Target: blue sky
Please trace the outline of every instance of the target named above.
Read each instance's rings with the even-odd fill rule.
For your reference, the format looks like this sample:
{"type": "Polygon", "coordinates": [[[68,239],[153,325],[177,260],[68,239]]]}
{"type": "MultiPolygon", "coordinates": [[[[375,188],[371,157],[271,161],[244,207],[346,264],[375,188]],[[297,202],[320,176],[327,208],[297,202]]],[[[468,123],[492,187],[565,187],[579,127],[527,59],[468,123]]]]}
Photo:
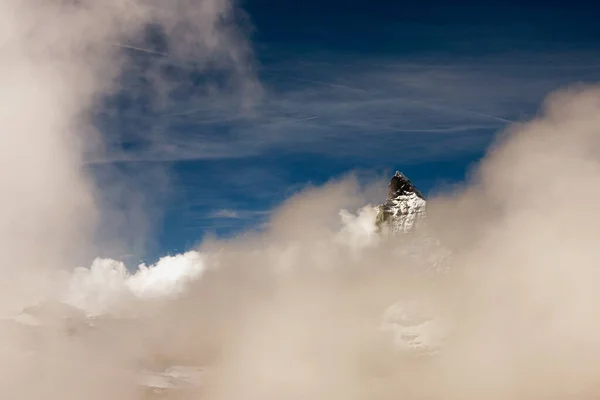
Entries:
{"type": "Polygon", "coordinates": [[[217,69],[196,71],[193,64],[180,65],[161,46],[160,34],[150,31],[140,50],[128,49],[132,62],[122,77],[122,91],[106,99],[97,112],[98,128],[106,138],[110,150],[101,156],[90,156],[89,168],[100,180],[107,179],[116,171],[127,179],[129,196],[109,195],[106,202],[124,201],[143,210],[135,219],[149,217],[144,234],[131,242],[134,255],[150,259],[168,252],[179,252],[196,244],[206,235],[227,236],[260,226],[272,208],[309,183],[319,184],[354,170],[364,177],[379,177],[397,170],[405,172],[424,193],[463,180],[470,167],[482,156],[496,133],[510,123],[534,116],[547,93],[570,84],[596,82],[600,77],[600,30],[597,26],[598,9],[560,6],[526,7],[508,2],[458,6],[442,2],[430,2],[420,5],[395,2],[301,1],[246,0],[239,4],[246,14],[245,29],[253,53],[239,79],[231,81],[217,69]],[[153,101],[163,89],[152,86],[145,73],[158,65],[176,95],[157,107],[153,101]]]}

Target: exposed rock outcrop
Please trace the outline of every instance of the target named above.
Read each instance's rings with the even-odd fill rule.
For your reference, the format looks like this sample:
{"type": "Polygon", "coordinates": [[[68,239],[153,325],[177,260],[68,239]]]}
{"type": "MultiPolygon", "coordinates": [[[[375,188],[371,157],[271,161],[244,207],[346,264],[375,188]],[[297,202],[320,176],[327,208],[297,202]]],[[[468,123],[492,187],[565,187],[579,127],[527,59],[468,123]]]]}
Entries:
{"type": "Polygon", "coordinates": [[[388,196],[387,201],[377,207],[377,216],[376,223],[379,229],[393,233],[405,233],[411,230],[425,217],[426,205],[426,200],[422,194],[405,175],[397,171],[390,181],[388,188],[388,196]]]}

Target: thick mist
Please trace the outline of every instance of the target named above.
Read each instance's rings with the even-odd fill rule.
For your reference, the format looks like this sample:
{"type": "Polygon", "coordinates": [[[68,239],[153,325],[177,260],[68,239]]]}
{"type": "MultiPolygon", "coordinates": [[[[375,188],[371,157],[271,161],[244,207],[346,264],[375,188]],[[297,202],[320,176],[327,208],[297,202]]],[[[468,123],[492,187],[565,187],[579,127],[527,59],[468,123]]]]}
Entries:
{"type": "MultiPolygon", "coordinates": [[[[99,201],[105,191],[119,191],[127,184],[98,185],[83,168],[88,151],[106,148],[90,117],[104,97],[119,90],[118,77],[130,64],[126,48],[136,45],[149,24],[162,26],[169,35],[169,53],[181,59],[215,60],[232,74],[233,86],[253,88],[246,42],[226,20],[235,8],[226,1],[176,1],[168,6],[150,1],[6,1],[0,5],[0,34],[4,43],[0,79],[0,158],[3,195],[0,201],[0,248],[3,254],[0,309],[5,316],[0,325],[0,388],[7,399],[143,399],[152,397],[140,380],[140,370],[159,371],[176,364],[207,367],[202,385],[162,393],[164,399],[377,399],[419,398],[474,399],[590,398],[598,395],[600,343],[598,263],[600,184],[600,88],[579,86],[550,95],[537,118],[504,131],[463,188],[429,199],[427,225],[412,233],[396,236],[381,235],[373,228],[372,187],[362,188],[352,176],[299,194],[274,211],[267,230],[204,243],[195,251],[163,259],[132,274],[118,260],[96,259],[90,268],[72,269],[103,244],[98,237],[128,238],[125,232],[97,232],[129,214],[99,201]],[[437,268],[437,259],[451,252],[444,269],[437,268]],[[19,315],[21,308],[42,304],[19,315]]],[[[156,85],[168,92],[169,83],[156,76],[156,85]]]]}
{"type": "MultiPolygon", "coordinates": [[[[240,91],[239,97],[248,100],[256,96],[248,91],[256,87],[249,58],[250,48],[233,21],[235,6],[227,0],[177,0],[168,3],[148,0],[70,1],[64,0],[37,1],[5,0],[0,6],[0,35],[3,52],[1,61],[0,162],[0,180],[3,190],[0,206],[0,250],[8,256],[2,266],[3,279],[1,286],[14,306],[19,307],[17,296],[36,295],[47,290],[48,274],[56,272],[57,268],[71,268],[110,247],[124,253],[130,246],[119,247],[119,242],[131,243],[149,234],[147,220],[151,217],[143,211],[148,203],[152,205],[151,192],[132,191],[133,183],[142,181],[106,167],[102,181],[92,178],[85,166],[89,154],[110,160],[115,150],[104,139],[105,135],[96,131],[94,117],[106,97],[121,90],[122,74],[134,67],[134,54],[146,51],[134,45],[145,45],[149,29],[165,33],[161,45],[169,52],[158,61],[184,63],[192,59],[199,68],[219,69],[240,91]]],[[[178,87],[156,72],[160,66],[158,62],[139,72],[156,88],[153,98],[156,109],[170,102],[171,92],[178,87]]],[[[158,170],[152,181],[155,186],[161,183],[158,170]]],[[[142,136],[145,132],[132,132],[142,136]]]]}
{"type": "MultiPolygon", "coordinates": [[[[597,207],[600,201],[599,126],[600,92],[597,88],[575,88],[551,95],[537,119],[513,127],[501,135],[466,187],[430,200],[427,236],[439,239],[452,253],[448,272],[429,273],[435,248],[427,248],[415,258],[405,256],[404,249],[419,246],[420,234],[388,238],[376,236],[361,219],[368,218],[368,209],[360,211],[355,219],[330,220],[336,209],[355,207],[362,202],[360,190],[351,179],[294,197],[274,215],[269,233],[206,247],[217,269],[209,272],[178,302],[170,324],[187,326],[202,333],[179,350],[200,357],[218,348],[218,354],[209,364],[216,365],[215,378],[208,383],[206,398],[439,398],[587,398],[598,394],[599,311],[597,245],[600,238],[597,207]],[[396,350],[380,328],[384,311],[396,302],[415,318],[439,320],[443,333],[442,346],[434,355],[421,356],[396,350]]],[[[187,343],[174,333],[177,344],[187,343]]]]}

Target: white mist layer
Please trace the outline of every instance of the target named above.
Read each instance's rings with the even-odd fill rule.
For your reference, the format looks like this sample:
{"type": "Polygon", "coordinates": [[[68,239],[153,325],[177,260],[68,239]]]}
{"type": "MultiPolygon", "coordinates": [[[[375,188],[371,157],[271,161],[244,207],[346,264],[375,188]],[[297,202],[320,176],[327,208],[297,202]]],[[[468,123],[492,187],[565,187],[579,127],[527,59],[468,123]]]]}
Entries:
{"type": "MultiPolygon", "coordinates": [[[[95,259],[90,268],[77,268],[69,279],[67,294],[61,299],[67,304],[82,310],[89,316],[107,315],[118,309],[121,303],[132,298],[138,300],[150,300],[173,299],[185,292],[191,282],[200,279],[207,268],[216,268],[218,264],[218,254],[214,265],[210,265],[210,253],[204,254],[194,251],[163,257],[155,264],[147,266],[141,263],[134,273],[130,273],[123,262],[111,259],[95,259]]],[[[437,320],[419,310],[415,311],[415,302],[406,302],[398,301],[385,310],[381,310],[382,318],[380,327],[383,333],[389,332],[396,349],[405,351],[416,350],[430,352],[439,347],[443,339],[443,328],[437,320]]],[[[349,252],[354,260],[360,260],[364,256],[363,251],[376,248],[384,237],[379,233],[376,225],[377,209],[369,204],[352,213],[345,209],[339,211],[341,227],[324,245],[342,252],[349,252]]],[[[303,251],[301,246],[284,246],[270,247],[269,253],[279,259],[278,266],[293,265],[298,256],[294,251],[303,251]]],[[[18,321],[25,324],[31,324],[28,314],[19,315],[18,321]]],[[[277,270],[289,273],[294,272],[284,267],[277,270]]],[[[426,208],[423,200],[421,210],[426,208]]]]}
{"type": "MultiPolygon", "coordinates": [[[[108,313],[122,301],[131,298],[153,300],[164,298],[172,298],[184,292],[189,282],[200,279],[207,266],[207,257],[196,250],[163,257],[155,264],[150,265],[140,264],[132,274],[123,262],[114,259],[96,258],[89,268],[80,267],[75,269],[68,281],[67,291],[62,299],[65,303],[84,311],[89,315],[98,315],[108,313]]],[[[375,221],[377,210],[368,204],[355,214],[344,209],[340,210],[341,228],[333,238],[332,245],[358,253],[361,249],[376,246],[379,238],[375,221]]],[[[284,259],[293,247],[284,247],[273,250],[284,259]]]]}
{"type": "Polygon", "coordinates": [[[340,210],[339,214],[342,222],[342,227],[338,235],[338,241],[341,243],[356,249],[376,245],[378,237],[377,232],[377,227],[375,223],[377,215],[377,209],[369,205],[358,210],[356,215],[344,209],[340,210]]]}

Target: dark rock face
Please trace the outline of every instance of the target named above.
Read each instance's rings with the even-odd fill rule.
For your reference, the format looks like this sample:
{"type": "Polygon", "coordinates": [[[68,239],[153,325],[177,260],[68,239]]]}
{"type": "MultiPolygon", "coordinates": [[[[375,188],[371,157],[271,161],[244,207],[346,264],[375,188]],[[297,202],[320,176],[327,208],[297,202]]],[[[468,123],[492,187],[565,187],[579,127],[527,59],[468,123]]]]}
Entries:
{"type": "Polygon", "coordinates": [[[395,174],[392,178],[388,186],[388,199],[392,199],[402,195],[409,195],[414,192],[420,199],[425,199],[421,192],[417,189],[407,177],[398,171],[397,170],[395,174]]]}
{"type": "Polygon", "coordinates": [[[375,222],[379,229],[383,229],[387,226],[388,231],[395,233],[411,231],[416,223],[425,216],[425,212],[426,202],[422,194],[405,175],[397,171],[393,177],[392,177],[388,186],[388,197],[385,203],[377,207],[378,214],[375,222]]]}

